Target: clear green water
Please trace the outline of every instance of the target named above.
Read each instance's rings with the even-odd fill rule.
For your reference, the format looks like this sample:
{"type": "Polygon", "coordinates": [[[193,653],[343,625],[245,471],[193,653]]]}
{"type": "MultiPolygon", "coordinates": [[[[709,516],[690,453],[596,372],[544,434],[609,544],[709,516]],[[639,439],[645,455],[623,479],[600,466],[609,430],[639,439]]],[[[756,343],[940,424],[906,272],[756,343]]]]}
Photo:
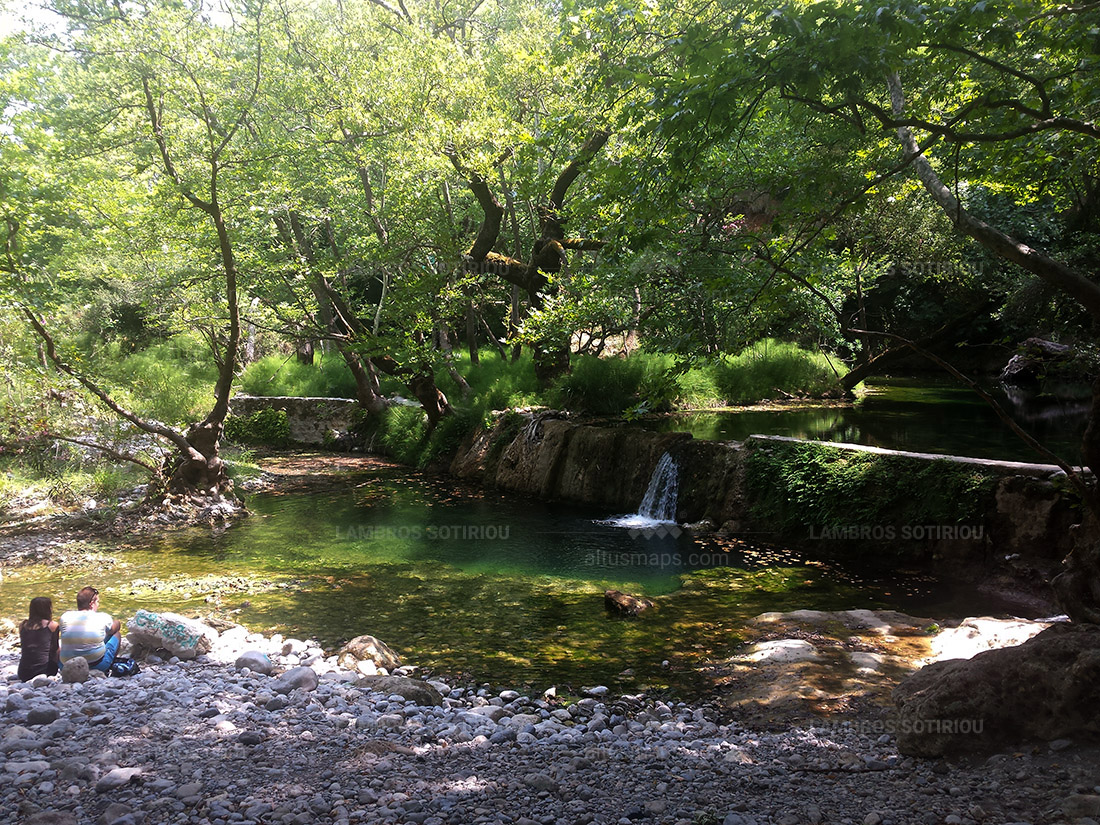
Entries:
{"type": "MultiPolygon", "coordinates": [[[[883,379],[867,386],[868,393],[853,405],[718,411],[664,416],[641,423],[649,430],[691,432],[697,439],[741,441],[753,434],[779,435],[808,439],[861,444],[891,449],[1007,460],[1047,463],[1003,424],[988,405],[969,390],[949,380],[883,379]]],[[[1056,395],[1010,401],[1001,389],[989,388],[1024,429],[1061,457],[1075,464],[1081,461],[1080,447],[1088,402],[1087,387],[1066,387],[1056,395]]]]}
{"type": "Polygon", "coordinates": [[[440,673],[501,685],[549,686],[603,683],[620,687],[671,688],[686,696],[703,687],[693,668],[707,656],[726,656],[737,646],[746,619],[768,610],[911,605],[914,597],[935,600],[943,595],[939,585],[898,575],[861,582],[865,575],[805,561],[782,551],[680,537],[649,538],[597,523],[609,514],[484,493],[394,468],[379,468],[340,476],[323,492],[253,496],[251,517],[226,530],[194,529],[98,546],[102,558],[86,566],[9,569],[0,585],[0,614],[18,618],[33,595],[52,595],[58,613],[85,582],[99,586],[105,610],[124,619],[140,608],[214,614],[262,631],[319,638],[330,650],[357,634],[370,633],[388,642],[409,661],[440,673]],[[602,602],[607,587],[656,597],[658,608],[631,621],[608,616],[602,602]]]}

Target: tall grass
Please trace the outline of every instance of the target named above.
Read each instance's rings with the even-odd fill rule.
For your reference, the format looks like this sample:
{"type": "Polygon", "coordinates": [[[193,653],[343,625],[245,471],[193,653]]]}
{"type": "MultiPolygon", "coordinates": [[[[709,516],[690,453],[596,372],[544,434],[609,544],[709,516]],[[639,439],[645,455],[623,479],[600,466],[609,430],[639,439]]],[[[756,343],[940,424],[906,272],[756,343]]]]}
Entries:
{"type": "Polygon", "coordinates": [[[343,359],[338,353],[326,354],[315,364],[303,364],[298,362],[294,356],[270,355],[248,365],[237,383],[240,393],[257,396],[339,397],[354,398],[356,394],[355,380],[343,359]]]}
{"type": "Polygon", "coordinates": [[[627,357],[602,359],[586,355],[575,360],[572,373],[560,379],[549,394],[549,404],[600,415],[634,414],[673,409],[695,409],[749,403],[789,396],[817,397],[840,393],[840,378],[847,370],[837,359],[832,361],[823,353],[808,351],[786,342],[764,339],[738,355],[684,369],[678,367],[671,355],[636,352],[627,357]]]}
{"type": "Polygon", "coordinates": [[[773,339],[763,339],[736,356],[725,359],[713,366],[714,381],[722,397],[730,404],[744,404],[788,395],[814,397],[837,394],[841,391],[841,378],[848,370],[837,358],[830,359],[826,354],[803,349],[794,344],[773,339]]]}
{"type": "Polygon", "coordinates": [[[175,425],[183,424],[204,416],[212,402],[212,390],[217,378],[217,369],[199,343],[187,336],[178,336],[172,340],[155,344],[143,350],[125,356],[114,343],[97,359],[116,399],[140,415],[175,425]]]}

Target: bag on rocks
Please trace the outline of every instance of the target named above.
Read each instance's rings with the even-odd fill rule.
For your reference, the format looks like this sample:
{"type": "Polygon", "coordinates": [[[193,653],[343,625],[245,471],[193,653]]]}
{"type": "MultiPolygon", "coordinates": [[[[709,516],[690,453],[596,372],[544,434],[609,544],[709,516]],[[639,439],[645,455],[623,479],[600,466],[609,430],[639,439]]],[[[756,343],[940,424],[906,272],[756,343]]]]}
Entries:
{"type": "Polygon", "coordinates": [[[140,668],[138,662],[130,657],[117,657],[110,666],[108,672],[110,676],[117,677],[125,677],[140,673],[140,668]]]}

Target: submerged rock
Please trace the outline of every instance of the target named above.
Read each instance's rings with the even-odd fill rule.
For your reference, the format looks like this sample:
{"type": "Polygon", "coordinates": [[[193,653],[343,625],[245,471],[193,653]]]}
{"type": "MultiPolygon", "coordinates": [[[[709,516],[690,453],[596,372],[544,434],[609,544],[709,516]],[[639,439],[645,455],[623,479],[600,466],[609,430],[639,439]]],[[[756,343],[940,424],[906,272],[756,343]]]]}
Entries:
{"type": "Polygon", "coordinates": [[[617,590],[606,590],[605,595],[605,607],[609,612],[629,616],[636,616],[640,613],[655,606],[655,602],[647,598],[627,594],[617,590]]]}

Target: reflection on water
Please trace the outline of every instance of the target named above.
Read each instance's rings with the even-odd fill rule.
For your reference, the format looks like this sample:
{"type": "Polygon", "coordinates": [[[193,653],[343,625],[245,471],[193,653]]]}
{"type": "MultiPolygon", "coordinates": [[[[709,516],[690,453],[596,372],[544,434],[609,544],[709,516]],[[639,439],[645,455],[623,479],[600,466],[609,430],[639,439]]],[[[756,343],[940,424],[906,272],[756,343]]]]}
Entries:
{"type": "Polygon", "coordinates": [[[387,467],[345,477],[343,485],[321,493],[253,496],[253,517],[223,532],[197,529],[110,545],[84,567],[7,570],[0,591],[0,614],[20,617],[32,595],[50,595],[61,610],[84,583],[97,584],[106,611],[124,619],[140,609],[211,613],[269,632],[317,637],[331,649],[354,636],[368,632],[388,642],[412,663],[501,685],[611,684],[623,689],[670,686],[688,695],[698,687],[693,669],[703,658],[730,655],[748,618],[768,610],[886,606],[912,608],[914,599],[943,599],[943,586],[918,575],[877,577],[808,560],[781,548],[747,546],[731,540],[701,542],[683,533],[623,529],[598,522],[610,514],[485,493],[387,467]],[[657,597],[658,607],[634,621],[609,617],[603,608],[603,590],[611,588],[657,597]]]}
{"type": "MultiPolygon", "coordinates": [[[[865,396],[850,406],[810,406],[704,412],[666,416],[642,422],[642,426],[659,431],[686,431],[701,439],[742,441],[753,433],[857,444],[893,449],[997,459],[1049,463],[1016,436],[974,392],[948,381],[876,379],[865,396]]],[[[1037,397],[998,387],[987,388],[1026,431],[1051,450],[1072,463],[1081,463],[1080,447],[1089,401],[1086,387],[1063,386],[1056,395],[1037,397]]]]}

